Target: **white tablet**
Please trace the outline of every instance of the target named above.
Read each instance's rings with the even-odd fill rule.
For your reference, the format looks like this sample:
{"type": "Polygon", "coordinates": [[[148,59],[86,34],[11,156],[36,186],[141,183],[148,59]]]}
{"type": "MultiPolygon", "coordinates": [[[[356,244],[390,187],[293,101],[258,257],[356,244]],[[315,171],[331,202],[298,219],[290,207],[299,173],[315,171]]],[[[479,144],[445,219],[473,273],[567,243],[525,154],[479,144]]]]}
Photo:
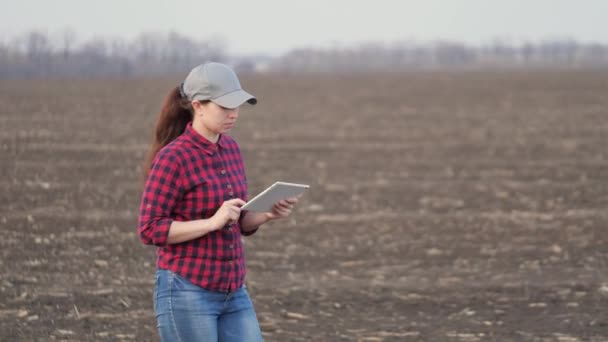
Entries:
{"type": "Polygon", "coordinates": [[[269,187],[247,202],[241,209],[246,210],[260,212],[270,212],[275,203],[287,198],[294,197],[302,193],[309,188],[309,185],[283,182],[276,182],[269,187]]]}

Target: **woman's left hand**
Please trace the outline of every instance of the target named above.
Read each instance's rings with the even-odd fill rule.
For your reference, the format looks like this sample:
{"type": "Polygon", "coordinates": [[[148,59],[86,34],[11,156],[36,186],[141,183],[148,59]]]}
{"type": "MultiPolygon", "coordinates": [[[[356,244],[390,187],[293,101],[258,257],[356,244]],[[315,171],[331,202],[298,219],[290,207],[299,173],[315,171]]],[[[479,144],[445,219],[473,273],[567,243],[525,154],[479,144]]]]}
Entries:
{"type": "Polygon", "coordinates": [[[294,207],[298,201],[298,197],[291,197],[280,201],[276,203],[273,207],[271,212],[265,213],[268,220],[272,220],[277,219],[288,217],[291,213],[294,207]]]}

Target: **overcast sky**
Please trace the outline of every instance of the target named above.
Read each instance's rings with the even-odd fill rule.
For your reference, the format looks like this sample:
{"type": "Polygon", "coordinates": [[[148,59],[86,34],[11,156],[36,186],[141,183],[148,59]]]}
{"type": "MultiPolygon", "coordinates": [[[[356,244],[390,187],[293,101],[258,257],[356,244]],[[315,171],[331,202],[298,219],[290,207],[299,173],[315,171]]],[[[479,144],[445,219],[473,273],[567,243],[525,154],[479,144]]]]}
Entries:
{"type": "Polygon", "coordinates": [[[546,38],[572,38],[587,42],[608,43],[608,0],[393,0],[358,1],[354,0],[303,0],[299,1],[275,0],[234,1],[226,0],[103,0],[97,1],[75,0],[0,0],[0,39],[6,40],[24,31],[35,29],[54,34],[66,28],[73,28],[81,40],[97,35],[131,38],[144,31],[163,32],[173,30],[191,37],[203,39],[214,36],[226,41],[230,53],[246,53],[279,54],[295,47],[314,46],[327,46],[338,43],[347,45],[362,41],[391,42],[408,39],[423,41],[442,39],[457,40],[474,44],[488,42],[497,37],[537,41],[546,38]]]}

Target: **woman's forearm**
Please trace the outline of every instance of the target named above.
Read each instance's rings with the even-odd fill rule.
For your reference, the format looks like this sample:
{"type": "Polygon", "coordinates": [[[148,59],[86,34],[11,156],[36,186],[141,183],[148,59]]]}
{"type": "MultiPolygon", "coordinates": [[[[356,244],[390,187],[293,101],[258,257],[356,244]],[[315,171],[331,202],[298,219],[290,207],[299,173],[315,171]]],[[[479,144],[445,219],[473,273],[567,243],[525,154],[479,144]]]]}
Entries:
{"type": "Polygon", "coordinates": [[[252,231],[257,229],[261,225],[269,221],[270,220],[266,214],[266,213],[253,212],[249,211],[244,216],[241,221],[241,228],[245,231],[252,231]]]}
{"type": "Polygon", "coordinates": [[[170,227],[167,240],[167,244],[174,244],[196,239],[220,228],[213,218],[208,219],[204,219],[188,221],[173,221],[170,227]]]}

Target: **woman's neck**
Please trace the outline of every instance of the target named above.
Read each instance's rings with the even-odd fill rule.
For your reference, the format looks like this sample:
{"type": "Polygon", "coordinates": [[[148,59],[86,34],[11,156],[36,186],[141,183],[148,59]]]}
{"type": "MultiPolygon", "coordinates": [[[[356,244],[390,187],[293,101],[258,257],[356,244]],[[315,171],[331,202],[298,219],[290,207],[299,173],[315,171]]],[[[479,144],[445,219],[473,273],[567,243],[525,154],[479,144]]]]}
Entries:
{"type": "Polygon", "coordinates": [[[211,131],[206,127],[202,123],[202,122],[195,120],[192,125],[193,129],[208,140],[213,143],[217,143],[219,139],[219,134],[211,131]]]}

